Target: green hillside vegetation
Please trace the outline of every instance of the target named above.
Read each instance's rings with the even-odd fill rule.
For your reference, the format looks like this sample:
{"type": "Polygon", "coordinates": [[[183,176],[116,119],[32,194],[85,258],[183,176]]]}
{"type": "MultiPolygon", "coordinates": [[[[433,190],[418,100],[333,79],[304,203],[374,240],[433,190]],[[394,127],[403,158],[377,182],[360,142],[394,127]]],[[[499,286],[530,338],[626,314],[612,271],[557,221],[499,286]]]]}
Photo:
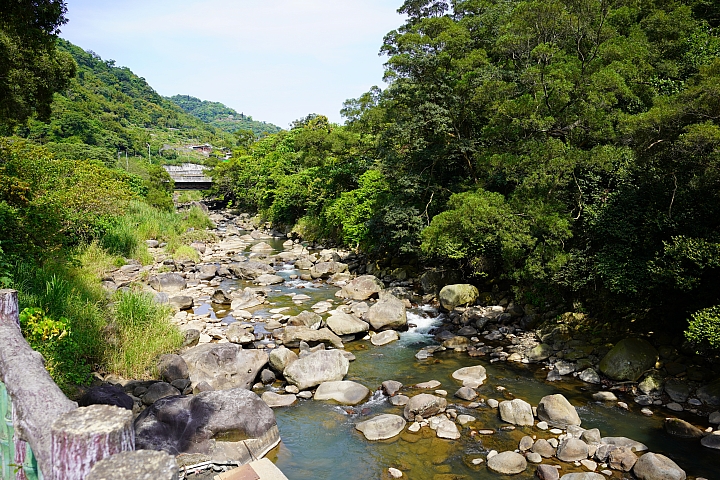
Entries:
{"type": "Polygon", "coordinates": [[[643,318],[673,330],[685,330],[693,312],[703,311],[701,323],[696,315],[688,335],[698,349],[720,347],[716,333],[706,335],[708,322],[720,322],[712,307],[720,303],[720,44],[717,32],[719,7],[714,2],[665,0],[608,2],[596,1],[406,0],[399,11],[408,17],[405,24],[385,36],[381,52],[387,55],[384,91],[376,88],[345,105],[346,126],[333,125],[317,114],[296,122],[292,129],[261,140],[215,169],[217,193],[277,223],[293,227],[307,236],[334,241],[375,254],[386,266],[412,265],[419,260],[459,269],[480,284],[499,282],[514,285],[518,299],[542,307],[548,300],[578,307],[624,327],[643,318]]]}
{"type": "Polygon", "coordinates": [[[144,241],[150,237],[167,242],[170,255],[184,255],[192,241],[204,238],[211,223],[198,207],[179,215],[172,204],[172,183],[158,162],[205,159],[182,153],[183,144],[207,141],[218,146],[234,144],[235,138],[201,122],[158,95],[142,78],[56,37],[57,27],[65,22],[63,1],[26,4],[16,2],[0,13],[0,42],[13,49],[0,49],[0,56],[10,53],[10,62],[1,64],[0,89],[22,93],[0,101],[0,221],[0,288],[16,288],[19,292],[22,330],[32,347],[43,354],[49,372],[60,386],[70,392],[74,384],[89,383],[91,368],[139,378],[151,375],[157,355],[177,349],[182,336],[169,322],[169,309],[159,305],[137,285],[109,297],[100,280],[108,271],[130,262],[153,262],[144,241]],[[152,337],[153,342],[137,342],[152,337]]]}
{"type": "Polygon", "coordinates": [[[167,98],[188,113],[208,124],[229,133],[234,133],[239,130],[252,131],[256,137],[260,137],[278,132],[283,129],[275,125],[261,121],[256,121],[250,116],[241,113],[218,102],[204,101],[189,95],[176,95],[167,98]]]}

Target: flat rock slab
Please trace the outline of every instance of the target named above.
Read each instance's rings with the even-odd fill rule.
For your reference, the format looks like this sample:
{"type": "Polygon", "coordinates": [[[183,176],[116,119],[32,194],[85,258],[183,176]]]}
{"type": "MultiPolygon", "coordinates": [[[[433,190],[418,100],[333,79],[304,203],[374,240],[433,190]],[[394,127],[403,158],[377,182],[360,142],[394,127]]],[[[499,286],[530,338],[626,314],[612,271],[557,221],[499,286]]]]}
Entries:
{"type": "Polygon", "coordinates": [[[369,394],[368,388],[354,381],[332,381],[320,384],[317,389],[314,396],[314,400],[333,400],[346,405],[355,405],[363,401],[369,394]]]}
{"type": "Polygon", "coordinates": [[[403,418],[397,415],[389,414],[382,414],[355,425],[356,429],[362,432],[366,439],[373,441],[387,439],[391,438],[401,433],[405,429],[406,422],[403,418]]]}
{"type": "Polygon", "coordinates": [[[301,391],[315,386],[325,382],[342,380],[347,373],[349,368],[349,361],[339,350],[320,350],[303,357],[292,363],[284,370],[284,376],[289,383],[297,386],[301,391]]]}
{"type": "Polygon", "coordinates": [[[488,459],[487,464],[488,468],[493,471],[498,473],[512,475],[520,473],[526,470],[527,466],[527,461],[523,456],[515,452],[510,451],[506,451],[497,454],[488,459]]]}
{"type": "Polygon", "coordinates": [[[262,394],[261,398],[269,407],[273,408],[284,407],[289,406],[295,403],[297,399],[296,395],[292,394],[280,394],[273,392],[267,391],[262,394]]]}
{"type": "Polygon", "coordinates": [[[371,343],[376,346],[382,346],[398,340],[400,339],[400,335],[394,330],[387,330],[374,335],[371,339],[371,343]]]}
{"type": "Polygon", "coordinates": [[[467,386],[471,388],[476,388],[482,385],[487,378],[486,369],[480,365],[467,367],[456,370],[451,376],[458,381],[462,382],[463,386],[467,386]]]}
{"type": "Polygon", "coordinates": [[[368,323],[359,319],[353,315],[338,311],[334,311],[326,322],[328,327],[337,335],[352,335],[368,331],[370,327],[368,323]]]}

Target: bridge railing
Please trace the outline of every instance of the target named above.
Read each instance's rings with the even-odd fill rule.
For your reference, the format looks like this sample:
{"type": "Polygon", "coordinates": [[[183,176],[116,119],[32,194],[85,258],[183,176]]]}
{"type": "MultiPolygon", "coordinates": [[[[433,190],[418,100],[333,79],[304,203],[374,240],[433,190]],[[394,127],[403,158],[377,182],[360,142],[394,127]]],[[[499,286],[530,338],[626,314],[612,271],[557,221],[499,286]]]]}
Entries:
{"type": "MultiPolygon", "coordinates": [[[[22,335],[19,320],[18,296],[16,290],[0,289],[0,380],[10,402],[4,403],[2,422],[5,426],[0,428],[0,446],[10,451],[12,441],[13,462],[10,466],[16,480],[33,480],[38,477],[47,480],[81,480],[93,478],[93,466],[103,469],[103,462],[114,462],[111,468],[123,478],[155,478],[159,480],[177,480],[178,470],[174,458],[162,452],[134,452],[135,438],[131,412],[117,407],[102,405],[78,408],[77,404],[67,398],[45,370],[42,356],[31,348],[22,335]],[[26,456],[28,449],[25,442],[29,445],[40,469],[33,468],[32,455],[26,456]],[[155,457],[150,462],[148,456],[155,457]]],[[[2,479],[14,478],[3,473],[2,479]]]]}

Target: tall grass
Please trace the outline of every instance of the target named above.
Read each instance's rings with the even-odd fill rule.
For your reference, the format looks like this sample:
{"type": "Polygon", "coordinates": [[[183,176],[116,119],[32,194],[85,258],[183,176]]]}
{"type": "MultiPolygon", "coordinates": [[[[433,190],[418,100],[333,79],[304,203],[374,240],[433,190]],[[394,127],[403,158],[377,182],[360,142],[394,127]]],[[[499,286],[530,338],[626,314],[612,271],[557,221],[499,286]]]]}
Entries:
{"type": "Polygon", "coordinates": [[[166,250],[173,255],[177,249],[194,241],[210,240],[215,236],[205,229],[214,227],[212,223],[204,212],[199,208],[195,206],[184,212],[168,212],[159,210],[141,201],[131,202],[125,215],[117,218],[106,232],[101,241],[102,247],[111,253],[130,258],[135,258],[146,264],[152,262],[152,256],[148,253],[145,240],[154,239],[167,244],[166,250]]]}
{"type": "Polygon", "coordinates": [[[172,310],[167,306],[156,303],[152,295],[142,291],[119,291],[114,295],[113,316],[110,347],[107,352],[107,366],[111,371],[129,378],[148,378],[156,375],[155,364],[159,355],[177,350],[182,342],[182,336],[178,329],[168,321],[172,310]]]}

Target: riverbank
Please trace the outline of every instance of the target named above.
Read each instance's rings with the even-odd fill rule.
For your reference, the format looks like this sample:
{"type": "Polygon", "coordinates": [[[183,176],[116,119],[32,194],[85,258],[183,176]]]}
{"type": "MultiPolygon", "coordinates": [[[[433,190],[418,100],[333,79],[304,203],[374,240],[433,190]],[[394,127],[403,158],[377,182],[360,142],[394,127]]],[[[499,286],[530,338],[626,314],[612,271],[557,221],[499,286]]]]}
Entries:
{"type": "MultiPolygon", "coordinates": [[[[487,471],[484,463],[491,450],[519,449],[522,431],[532,436],[548,435],[547,431],[509,424],[499,417],[496,402],[518,398],[537,404],[543,395],[562,391],[579,409],[584,424],[601,427],[604,435],[613,435],[631,418],[656,432],[668,411],[673,387],[651,390],[648,397],[633,397],[633,386],[639,389],[643,382],[613,384],[600,377],[600,363],[611,346],[592,338],[592,332],[582,332],[584,316],[562,315],[537,327],[536,313],[490,291],[474,306],[452,308],[449,312],[439,313],[428,292],[420,295],[409,287],[419,279],[393,280],[382,292],[401,301],[410,325],[384,331],[399,332],[399,340],[383,346],[374,345],[377,335],[369,335],[362,330],[352,335],[332,328],[341,313],[364,322],[371,308],[381,302],[376,291],[363,300],[344,299],[362,264],[356,253],[333,250],[313,251],[298,241],[288,240],[252,224],[250,217],[214,213],[218,242],[193,245],[199,256],[199,262],[171,260],[151,238],[149,251],[157,261],[133,276],[119,269],[107,279],[120,289],[140,279],[156,289],[158,300],[175,305],[179,310],[173,321],[185,332],[188,345],[240,344],[246,350],[277,351],[281,344],[300,347],[300,356],[313,354],[311,350],[339,348],[338,339],[354,361],[349,364],[346,377],[374,391],[386,380],[397,380],[405,386],[393,396],[377,394],[357,407],[325,409],[324,402],[306,401],[314,393],[282,380],[283,369],[257,369],[255,391],[267,400],[271,393],[293,400],[292,406],[275,410],[283,443],[274,454],[279,464],[298,465],[296,431],[313,428],[313,438],[326,448],[312,449],[315,462],[325,458],[335,449],[321,439],[328,435],[352,450],[378,455],[373,472],[395,465],[403,466],[402,457],[417,456],[412,447],[445,452],[442,464],[428,472],[428,478],[448,474],[468,474],[487,471]],[[407,432],[391,442],[392,447],[369,446],[350,425],[375,413],[398,410],[398,395],[409,397],[421,391],[413,386],[433,379],[441,383],[426,391],[451,403],[446,418],[458,419],[460,415],[474,416],[474,422],[457,423],[458,440],[437,439],[436,432],[422,427],[417,433],[407,432]],[[450,376],[457,369],[478,364],[486,366],[488,380],[474,390],[477,397],[467,401],[454,396],[460,384],[450,376]],[[642,419],[637,401],[656,403],[653,418],[642,419]],[[591,394],[610,389],[619,398],[610,402],[594,400],[591,394]],[[332,418],[325,435],[314,429],[332,418]],[[413,322],[432,326],[419,333],[413,322]],[[298,332],[313,338],[295,338],[298,332]]],[[[681,415],[706,429],[709,418],[698,416],[712,409],[711,402],[694,406],[692,387],[705,385],[703,380],[685,380],[689,392],[681,415]]],[[[644,375],[666,373],[670,350],[659,344],[658,362],[644,375]]],[[[149,403],[142,397],[150,385],[131,384],[136,405],[149,403]]],[[[425,459],[408,465],[410,478],[416,478],[425,459]]],[[[688,455],[711,456],[698,442],[688,455]]],[[[185,393],[196,391],[199,383],[190,377],[185,393]]],[[[122,379],[106,377],[106,381],[123,384],[122,379]]],[[[674,457],[674,451],[657,450],[674,457]]],[[[674,377],[682,382],[689,374],[674,377]]]]}

